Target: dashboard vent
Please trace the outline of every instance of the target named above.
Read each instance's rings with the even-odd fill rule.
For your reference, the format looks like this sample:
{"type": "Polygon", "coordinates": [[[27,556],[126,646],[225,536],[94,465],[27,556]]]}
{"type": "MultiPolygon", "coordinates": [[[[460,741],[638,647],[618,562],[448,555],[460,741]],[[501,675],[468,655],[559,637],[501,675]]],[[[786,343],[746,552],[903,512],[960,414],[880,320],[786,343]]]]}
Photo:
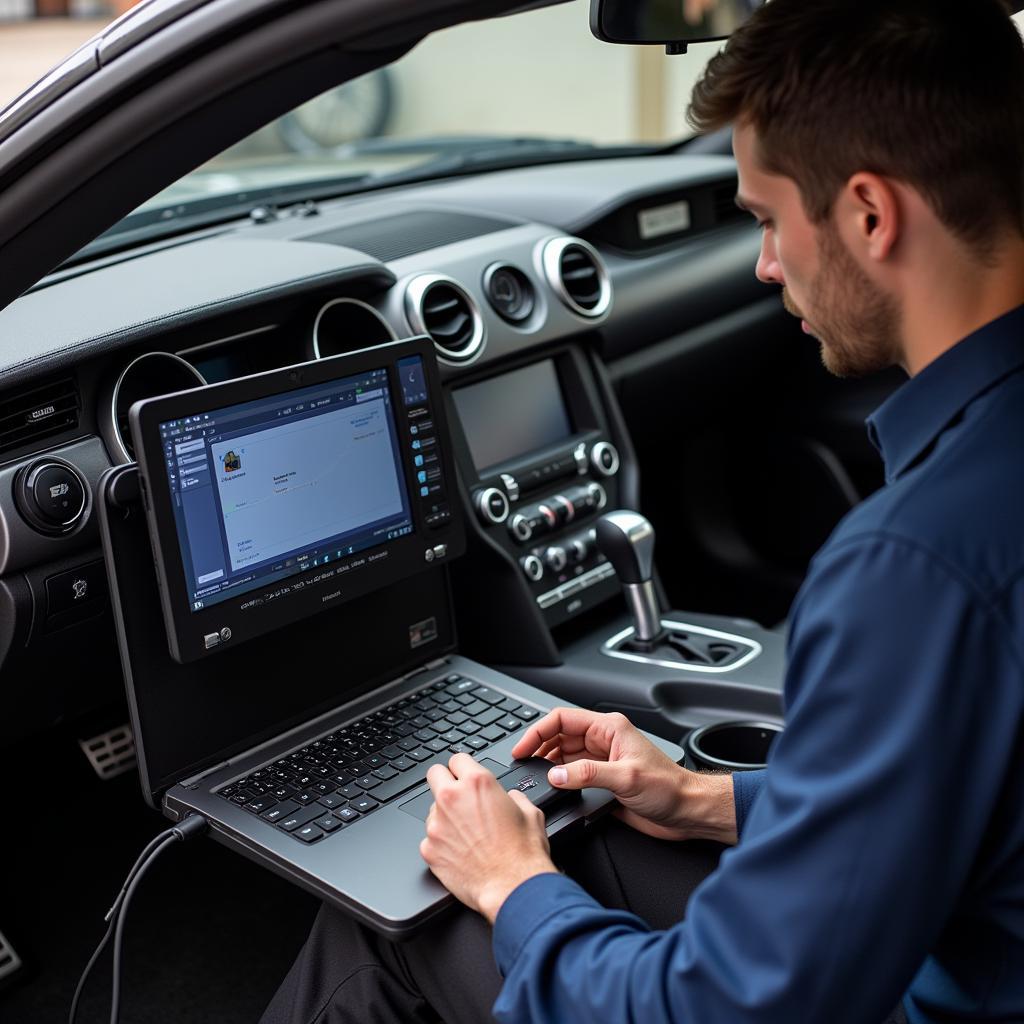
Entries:
{"type": "Polygon", "coordinates": [[[385,263],[445,245],[493,233],[516,226],[515,222],[486,217],[446,211],[417,211],[382,218],[305,236],[301,240],[349,247],[367,254],[385,263]]]}
{"type": "Polygon", "coordinates": [[[450,361],[465,362],[473,358],[479,353],[484,341],[483,321],[476,303],[466,291],[452,279],[439,275],[421,275],[411,281],[406,292],[407,312],[414,329],[431,337],[440,356],[450,361]]]}
{"type": "Polygon", "coordinates": [[[64,378],[45,385],[4,398],[0,398],[0,452],[20,447],[42,437],[75,429],[79,424],[80,399],[73,378],[64,378]]]}
{"type": "Polygon", "coordinates": [[[607,312],[611,302],[611,288],[609,276],[599,255],[593,247],[579,239],[560,238],[552,240],[545,245],[542,256],[542,261],[547,279],[558,296],[569,309],[584,317],[595,318],[607,312]]]}

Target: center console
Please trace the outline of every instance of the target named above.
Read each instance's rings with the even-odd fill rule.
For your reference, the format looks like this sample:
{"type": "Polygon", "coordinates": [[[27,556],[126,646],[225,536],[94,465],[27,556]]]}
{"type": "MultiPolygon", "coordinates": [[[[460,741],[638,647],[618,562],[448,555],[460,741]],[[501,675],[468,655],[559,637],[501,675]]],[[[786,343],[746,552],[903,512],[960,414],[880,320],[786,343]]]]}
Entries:
{"type": "Polygon", "coordinates": [[[618,590],[614,570],[595,545],[595,524],[602,511],[619,506],[624,497],[620,476],[622,460],[607,423],[602,404],[587,363],[579,351],[567,348],[541,360],[513,366],[498,376],[458,383],[451,392],[461,431],[457,447],[462,478],[468,488],[477,523],[486,538],[517,565],[523,585],[550,630],[613,596],[618,590]]]}
{"type": "Polygon", "coordinates": [[[677,739],[690,728],[738,717],[781,723],[784,636],[746,620],[668,610],[654,567],[654,528],[639,512],[639,473],[625,426],[600,361],[572,345],[493,369],[467,373],[447,382],[456,461],[470,515],[470,557],[464,560],[456,590],[459,619],[478,659],[496,663],[564,699],[600,710],[623,710],[641,727],[677,739]]]}

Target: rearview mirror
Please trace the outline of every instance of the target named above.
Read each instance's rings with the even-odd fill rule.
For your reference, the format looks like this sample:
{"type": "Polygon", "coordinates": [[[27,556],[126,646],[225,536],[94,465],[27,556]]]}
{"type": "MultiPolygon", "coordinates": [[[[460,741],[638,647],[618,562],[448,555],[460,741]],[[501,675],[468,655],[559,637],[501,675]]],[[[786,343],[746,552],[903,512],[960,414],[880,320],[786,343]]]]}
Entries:
{"type": "Polygon", "coordinates": [[[683,53],[690,43],[722,39],[726,38],[747,19],[765,0],[591,0],[591,30],[596,37],[606,42],[625,44],[665,45],[670,53],[683,53]]]}

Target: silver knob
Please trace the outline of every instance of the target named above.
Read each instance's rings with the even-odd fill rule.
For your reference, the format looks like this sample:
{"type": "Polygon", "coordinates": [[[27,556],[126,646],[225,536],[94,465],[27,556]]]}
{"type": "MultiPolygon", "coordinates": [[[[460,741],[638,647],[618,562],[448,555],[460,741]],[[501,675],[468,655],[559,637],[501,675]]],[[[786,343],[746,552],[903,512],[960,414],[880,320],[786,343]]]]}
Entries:
{"type": "Polygon", "coordinates": [[[521,542],[529,541],[533,535],[533,527],[529,519],[520,512],[513,516],[509,522],[509,528],[514,537],[521,542]]]}
{"type": "Polygon", "coordinates": [[[608,498],[605,488],[599,483],[595,482],[591,482],[588,486],[588,491],[591,497],[595,502],[596,508],[598,511],[602,510],[607,506],[608,498]]]}
{"type": "Polygon", "coordinates": [[[531,554],[521,558],[520,563],[524,573],[528,579],[534,582],[538,582],[544,577],[544,565],[536,555],[531,554]]]}
{"type": "Polygon", "coordinates": [[[479,491],[476,496],[476,507],[483,521],[490,524],[499,525],[508,519],[510,508],[508,498],[502,490],[494,487],[490,487],[479,491]]]}
{"type": "Polygon", "coordinates": [[[548,567],[552,571],[556,573],[563,571],[566,567],[568,558],[566,550],[560,546],[554,545],[545,549],[544,556],[544,561],[548,567]]]}
{"type": "Polygon", "coordinates": [[[659,635],[661,628],[659,607],[652,579],[655,535],[653,527],[647,519],[636,512],[621,510],[607,513],[598,521],[596,528],[596,540],[598,548],[610,562],[623,586],[624,595],[633,616],[636,640],[650,641],[659,635]]]}
{"type": "Polygon", "coordinates": [[[592,466],[599,475],[606,477],[613,476],[618,471],[620,464],[619,454],[614,446],[610,442],[602,441],[594,445],[590,454],[592,466]]]}

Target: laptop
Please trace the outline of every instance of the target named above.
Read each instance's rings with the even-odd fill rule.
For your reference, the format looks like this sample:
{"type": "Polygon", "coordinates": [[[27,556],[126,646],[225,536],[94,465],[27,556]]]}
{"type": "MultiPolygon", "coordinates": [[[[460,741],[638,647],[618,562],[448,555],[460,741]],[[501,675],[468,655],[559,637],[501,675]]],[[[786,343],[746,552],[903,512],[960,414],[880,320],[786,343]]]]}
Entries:
{"type": "MultiPolygon", "coordinates": [[[[418,854],[429,804],[426,770],[465,750],[510,785],[529,785],[510,752],[526,728],[562,700],[458,654],[447,566],[467,549],[439,374],[430,338],[415,338],[136,403],[129,412],[138,465],[111,468],[101,480],[100,521],[144,797],[172,820],[202,813],[214,838],[391,937],[409,935],[454,902],[418,854]]],[[[608,791],[592,789],[548,812],[547,831],[553,839],[596,819],[614,804],[608,791]]],[[[652,735],[651,739],[678,762],[681,749],[652,735]]]]}

